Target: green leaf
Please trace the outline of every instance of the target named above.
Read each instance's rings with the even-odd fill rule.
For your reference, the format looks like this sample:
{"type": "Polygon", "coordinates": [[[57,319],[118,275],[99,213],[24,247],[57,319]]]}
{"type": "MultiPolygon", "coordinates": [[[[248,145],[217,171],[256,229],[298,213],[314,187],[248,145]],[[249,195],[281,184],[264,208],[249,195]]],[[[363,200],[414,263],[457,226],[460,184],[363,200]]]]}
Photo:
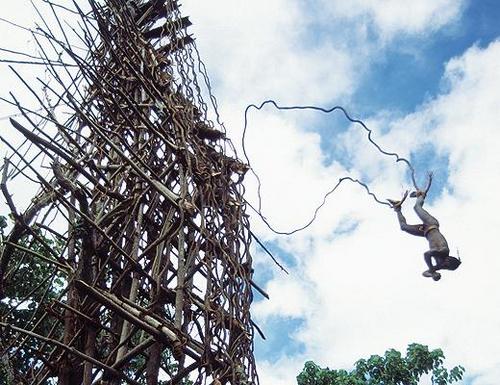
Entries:
{"type": "Polygon", "coordinates": [[[462,366],[455,367],[449,371],[443,366],[445,356],[440,348],[430,351],[427,346],[419,344],[410,344],[407,349],[406,358],[398,351],[394,349],[387,350],[384,356],[373,355],[366,359],[361,359],[356,362],[352,371],[348,371],[344,369],[332,370],[328,368],[322,368],[311,361],[306,362],[303,370],[297,377],[297,385],[417,385],[423,374],[430,373],[434,385],[449,385],[462,379],[464,371],[462,366]]]}

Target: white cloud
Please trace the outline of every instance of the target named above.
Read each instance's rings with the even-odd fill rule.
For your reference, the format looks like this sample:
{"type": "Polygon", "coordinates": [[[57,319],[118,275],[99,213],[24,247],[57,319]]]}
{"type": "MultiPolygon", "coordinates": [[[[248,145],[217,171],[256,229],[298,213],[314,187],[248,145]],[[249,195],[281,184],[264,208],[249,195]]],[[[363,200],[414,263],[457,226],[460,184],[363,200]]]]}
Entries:
{"type": "Polygon", "coordinates": [[[252,312],[253,316],[265,321],[270,316],[288,317],[301,318],[304,313],[310,309],[307,303],[311,301],[304,290],[304,288],[300,283],[300,276],[295,276],[291,279],[287,276],[280,275],[275,279],[269,282],[267,286],[267,293],[274,299],[271,301],[260,301],[253,307],[252,312]]]}
{"type": "Polygon", "coordinates": [[[324,6],[329,10],[332,17],[338,18],[351,19],[359,24],[372,25],[383,40],[388,40],[402,33],[409,35],[427,35],[457,20],[465,5],[465,1],[447,0],[422,0],[418,1],[406,0],[358,0],[348,1],[337,0],[335,1],[324,1],[324,6]]]}
{"type": "MultiPolygon", "coordinates": [[[[473,385],[491,385],[491,367],[498,366],[500,317],[497,278],[500,262],[491,248],[500,226],[493,209],[497,206],[500,132],[498,104],[500,45],[497,41],[485,49],[475,47],[448,63],[445,76],[448,91],[424,105],[416,112],[391,124],[389,132],[375,135],[382,145],[405,156],[429,141],[450,158],[450,188],[428,209],[441,220],[443,230],[453,247],[459,245],[464,261],[463,267],[436,284],[421,277],[425,241],[400,232],[393,211],[374,203],[358,185],[344,185],[331,198],[309,230],[292,237],[279,239],[280,246],[293,253],[298,262],[290,276],[277,275],[266,287],[273,299],[255,307],[256,315],[263,317],[304,315],[306,322],[296,337],[306,345],[305,355],[283,359],[276,363],[260,362],[262,384],[293,384],[304,359],[314,359],[324,366],[349,366],[358,358],[393,347],[403,350],[408,342],[416,341],[444,348],[451,364],[463,363],[471,374],[487,373],[477,378],[473,385]],[[333,233],[346,219],[358,224],[354,232],[340,235],[333,233]]],[[[300,6],[301,2],[280,0],[192,2],[186,0],[184,10],[195,23],[193,29],[215,85],[223,116],[236,139],[242,119],[242,108],[248,103],[271,97],[292,103],[322,103],[349,97],[362,77],[366,64],[362,61],[371,53],[384,56],[368,39],[368,26],[374,26],[378,42],[388,41],[399,34],[427,34],[452,23],[459,17],[465,1],[386,1],[382,8],[373,1],[328,1],[313,11],[323,16],[321,23],[349,23],[352,37],[333,26],[320,42],[311,40],[310,28],[322,28],[300,6]]],[[[248,146],[256,169],[263,178],[265,214],[279,229],[290,229],[305,222],[324,194],[348,170],[340,164],[325,165],[319,135],[299,129],[300,122],[269,113],[259,113],[252,117],[248,146]]],[[[398,197],[405,170],[374,151],[360,130],[355,127],[339,139],[340,145],[354,152],[353,166],[363,171],[372,180],[371,187],[382,197],[398,197]]],[[[260,224],[254,225],[266,239],[277,239],[260,224]]],[[[410,207],[404,207],[410,222],[416,221],[410,207]]],[[[376,116],[368,126],[375,128],[383,123],[376,116]]]]}
{"type": "Polygon", "coordinates": [[[222,99],[230,101],[237,97],[238,103],[246,104],[264,98],[275,98],[285,102],[296,102],[300,101],[317,102],[349,94],[352,87],[353,71],[357,65],[352,60],[352,56],[337,47],[327,40],[315,41],[309,34],[314,25],[309,12],[305,12],[299,1],[276,0],[272,1],[259,0],[254,2],[238,1],[221,1],[202,4],[190,1],[185,1],[185,10],[194,22],[193,31],[198,36],[204,37],[197,40],[204,59],[210,66],[211,79],[218,85],[218,94],[222,99]]]}
{"type": "MultiPolygon", "coordinates": [[[[341,175],[346,173],[339,164],[335,163],[326,168],[321,165],[324,159],[320,149],[320,138],[318,134],[299,131],[297,122],[290,122],[279,116],[269,113],[254,113],[251,118],[251,122],[248,128],[247,148],[252,164],[262,181],[262,194],[266,194],[263,203],[263,209],[271,223],[280,230],[290,230],[305,223],[310,219],[312,211],[321,201],[323,195],[331,186],[331,175],[341,175]],[[301,178],[296,177],[301,174],[301,178]]],[[[250,194],[255,191],[255,186],[250,186],[248,199],[254,203],[257,199],[250,194]]]]}
{"type": "MultiPolygon", "coordinates": [[[[34,46],[34,42],[29,32],[24,31],[4,21],[0,21],[0,35],[4,37],[2,40],[1,48],[20,52],[24,52],[27,48],[33,50],[34,46]]],[[[34,14],[33,8],[28,1],[21,1],[14,3],[8,3],[2,13],[1,17],[19,25],[33,25],[34,14]]],[[[0,70],[2,74],[0,81],[0,96],[11,99],[7,92],[12,91],[17,95],[20,95],[19,89],[21,88],[19,79],[8,68],[8,63],[0,63],[0,70]]],[[[2,101],[0,104],[0,117],[17,112],[17,108],[2,101]]],[[[27,60],[24,57],[5,52],[0,52],[1,59],[8,59],[27,60]]],[[[39,75],[44,76],[41,70],[39,75]]]]}
{"type": "Polygon", "coordinates": [[[274,0],[240,1],[221,0],[207,3],[185,0],[183,11],[190,16],[194,23],[192,30],[198,38],[198,43],[204,60],[210,64],[210,75],[224,104],[237,102],[240,106],[262,99],[273,98],[285,103],[322,103],[349,98],[370,62],[380,58],[387,41],[402,34],[410,36],[428,35],[458,20],[464,7],[465,0],[429,0],[413,1],[387,0],[383,2],[368,0],[345,1],[341,0],[306,3],[295,0],[274,0]]]}
{"type": "Polygon", "coordinates": [[[262,362],[259,367],[260,384],[284,385],[291,385],[296,383],[295,378],[301,370],[303,366],[303,362],[301,358],[293,357],[283,357],[277,362],[272,363],[268,362],[262,362]]]}
{"type": "MultiPolygon", "coordinates": [[[[438,284],[422,278],[419,272],[425,269],[421,254],[427,249],[425,240],[407,235],[399,231],[394,213],[383,207],[376,206],[360,192],[352,191],[346,201],[340,192],[325,211],[332,214],[332,207],[340,207],[335,216],[348,215],[359,222],[355,232],[339,237],[328,237],[338,222],[320,222],[328,228],[314,226],[307,235],[311,241],[307,250],[294,248],[299,241],[291,239],[281,242],[299,257],[297,270],[304,294],[295,296],[314,298],[314,301],[306,301],[305,324],[296,337],[307,346],[304,357],[311,358],[323,365],[349,366],[358,358],[393,347],[404,350],[407,343],[415,341],[443,348],[448,357],[447,365],[463,364],[475,378],[473,385],[492,385],[492,368],[498,367],[500,352],[500,312],[496,304],[500,303],[497,279],[500,261],[495,254],[494,241],[500,228],[500,220],[492,208],[497,206],[499,189],[500,143],[498,96],[500,85],[500,42],[496,41],[484,48],[474,47],[448,63],[444,77],[448,84],[447,91],[428,102],[414,113],[394,123],[384,137],[384,141],[405,154],[417,150],[426,142],[436,144],[436,149],[449,157],[449,188],[427,209],[440,219],[442,231],[448,239],[453,252],[459,246],[464,266],[455,272],[446,274],[438,284]]],[[[363,151],[354,158],[354,167],[366,167],[371,160],[376,187],[383,184],[395,186],[402,174],[396,173],[385,174],[388,169],[379,156],[363,151]]],[[[307,175],[296,174],[296,178],[306,178],[308,183],[322,175],[321,164],[316,164],[307,175]]],[[[283,380],[283,373],[273,373],[265,365],[265,384],[283,380]]],[[[360,143],[355,130],[350,130],[343,140],[345,144],[360,143]]],[[[268,315],[276,305],[276,314],[286,313],[280,300],[275,306],[271,300],[265,309],[268,315]]],[[[411,223],[418,221],[406,205],[404,209],[411,223]]],[[[282,281],[282,277],[270,283],[269,288],[282,281]]],[[[291,168],[296,167],[293,158],[288,158],[291,168]]],[[[288,382],[293,383],[294,374],[288,374],[288,382]]],[[[294,303],[292,310],[301,308],[294,303]]]]}

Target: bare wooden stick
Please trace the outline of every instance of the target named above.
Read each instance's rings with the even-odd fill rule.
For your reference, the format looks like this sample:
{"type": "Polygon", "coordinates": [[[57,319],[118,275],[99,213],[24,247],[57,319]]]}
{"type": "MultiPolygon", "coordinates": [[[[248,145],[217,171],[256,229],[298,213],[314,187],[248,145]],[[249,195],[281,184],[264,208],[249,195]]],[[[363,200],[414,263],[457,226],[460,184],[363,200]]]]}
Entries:
{"type": "Polygon", "coordinates": [[[108,366],[93,358],[86,355],[75,348],[71,346],[68,346],[58,341],[44,336],[0,321],[0,326],[31,337],[35,338],[39,340],[44,341],[57,346],[70,353],[86,361],[91,362],[98,367],[114,376],[122,379],[128,383],[134,385],[140,385],[140,383],[136,381],[129,378],[121,372],[113,368],[108,366]]]}
{"type": "MultiPolygon", "coordinates": [[[[196,75],[199,68],[191,36],[185,30],[190,21],[181,15],[175,1],[153,0],[135,6],[133,2],[88,0],[92,12],[84,13],[75,0],[69,9],[58,7],[49,0],[43,0],[56,20],[52,25],[43,21],[35,40],[51,81],[40,79],[33,85],[20,75],[20,80],[45,108],[42,114],[23,107],[14,96],[11,103],[19,108],[28,126],[17,120],[11,124],[26,138],[27,150],[10,147],[23,171],[5,179],[7,184],[21,175],[51,196],[50,206],[37,220],[41,227],[31,225],[32,219],[19,213],[19,233],[4,246],[30,255],[58,269],[70,266],[62,283],[65,293],[56,303],[49,301],[48,286],[36,312],[48,305],[43,320],[55,323],[47,335],[36,321],[31,331],[76,349],[88,359],[81,365],[70,351],[43,340],[35,358],[39,364],[31,369],[29,381],[40,384],[52,373],[57,374],[60,385],[70,385],[74,377],[88,385],[103,381],[115,385],[122,381],[93,361],[103,354],[109,355],[104,365],[122,371],[126,369],[132,379],[145,381],[144,367],[148,385],[156,384],[160,368],[165,369],[172,383],[178,383],[198,368],[197,383],[208,377],[233,381],[242,370],[241,363],[248,367],[247,373],[254,373],[251,338],[257,326],[252,323],[249,313],[252,291],[249,225],[242,197],[241,178],[234,178],[234,159],[222,149],[232,147],[220,130],[207,120],[208,109],[202,98],[196,75]],[[13,246],[15,237],[29,235],[41,248],[33,254],[13,246]],[[30,161],[34,152],[41,163],[53,162],[51,176],[43,176],[30,161]],[[161,351],[166,345],[178,360],[177,367],[168,367],[161,351]],[[63,10],[80,19],[69,25],[58,15],[63,10]],[[72,114],[64,124],[58,123],[59,111],[72,114]],[[89,52],[75,52],[73,39],[89,52]],[[56,64],[67,63],[78,65],[78,71],[56,64]],[[68,223],[63,233],[58,230],[60,219],[68,223]],[[148,365],[127,365],[138,363],[147,355],[148,365]],[[182,355],[188,355],[189,366],[184,367],[182,355]],[[43,238],[48,235],[54,243],[43,238]]],[[[29,351],[31,337],[26,335],[23,351],[29,351]]]]}
{"type": "Polygon", "coordinates": [[[8,191],[7,186],[8,173],[10,162],[7,157],[6,159],[5,157],[3,166],[2,179],[0,185],[3,194],[9,207],[9,208],[14,216],[15,217],[19,216],[18,215],[17,210],[10,194],[8,191]]]}

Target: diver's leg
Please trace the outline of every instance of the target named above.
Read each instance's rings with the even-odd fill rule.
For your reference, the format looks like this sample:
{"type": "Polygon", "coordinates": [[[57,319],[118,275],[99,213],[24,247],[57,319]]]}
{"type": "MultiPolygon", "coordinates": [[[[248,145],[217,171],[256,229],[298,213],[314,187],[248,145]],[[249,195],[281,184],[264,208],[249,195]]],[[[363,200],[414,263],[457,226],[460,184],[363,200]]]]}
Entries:
{"type": "Polygon", "coordinates": [[[452,264],[456,261],[451,261],[455,258],[449,256],[449,248],[445,247],[438,250],[430,250],[432,253],[432,255],[436,261],[435,270],[446,269],[450,270],[450,264],[452,264]]]}
{"type": "Polygon", "coordinates": [[[405,218],[400,209],[396,211],[398,219],[398,220],[401,230],[413,235],[419,236],[423,236],[423,232],[420,225],[408,225],[405,218]]]}
{"type": "Polygon", "coordinates": [[[424,224],[429,226],[432,225],[438,226],[439,224],[438,220],[431,215],[424,209],[423,208],[424,201],[425,199],[424,195],[419,195],[414,206],[414,209],[417,214],[424,224]]]}
{"type": "Polygon", "coordinates": [[[433,278],[434,281],[439,281],[441,278],[441,274],[438,272],[434,270],[434,271],[429,269],[425,271],[421,274],[425,277],[429,278],[433,278]]]}
{"type": "Polygon", "coordinates": [[[424,271],[423,274],[424,277],[432,277],[436,281],[440,279],[441,275],[436,271],[445,268],[446,258],[448,257],[449,251],[446,247],[440,250],[434,249],[429,250],[424,253],[424,259],[428,267],[428,270],[424,271]],[[434,266],[431,259],[434,258],[436,264],[434,266]]]}
{"type": "Polygon", "coordinates": [[[424,258],[425,262],[428,267],[428,271],[431,272],[435,271],[435,267],[432,263],[433,251],[431,250],[429,250],[424,253],[424,258]]]}

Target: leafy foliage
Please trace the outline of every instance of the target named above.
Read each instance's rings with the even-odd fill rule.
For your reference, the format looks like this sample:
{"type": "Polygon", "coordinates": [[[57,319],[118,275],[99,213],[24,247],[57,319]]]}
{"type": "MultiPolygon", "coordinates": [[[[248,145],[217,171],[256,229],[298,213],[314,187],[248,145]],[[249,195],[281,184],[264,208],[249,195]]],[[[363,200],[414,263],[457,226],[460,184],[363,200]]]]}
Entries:
{"type": "MultiPolygon", "coordinates": [[[[62,324],[57,325],[54,317],[46,317],[48,309],[42,304],[49,303],[60,298],[63,290],[67,285],[67,278],[49,262],[54,258],[47,248],[59,255],[64,248],[64,243],[56,239],[49,238],[41,232],[37,232],[38,238],[41,242],[31,236],[25,236],[19,240],[10,260],[11,274],[7,274],[8,284],[5,288],[6,298],[0,302],[0,320],[14,326],[29,327],[36,325],[35,332],[44,335],[49,334],[49,330],[54,329],[56,333],[63,333],[62,324]]],[[[37,360],[37,353],[44,343],[35,339],[26,339],[20,348],[19,343],[23,338],[7,329],[0,329],[0,385],[21,385],[33,383],[23,375],[29,372],[34,360],[37,360]]],[[[177,371],[177,364],[169,349],[164,349],[161,356],[161,362],[163,369],[169,373],[177,371]]],[[[147,356],[140,356],[123,369],[129,377],[133,377],[138,369],[143,370],[147,362],[147,356]]],[[[8,226],[7,218],[0,214],[0,247],[5,245],[5,236],[4,231],[8,226]]],[[[97,347],[97,355],[103,357],[110,352],[103,349],[105,345],[97,347]]],[[[179,385],[191,385],[194,383],[188,378],[180,380],[179,385]]],[[[50,385],[55,383],[55,378],[48,378],[42,385],[50,385]]],[[[146,375],[136,379],[141,384],[147,384],[146,375]]],[[[140,333],[136,333],[133,337],[135,345],[139,343],[140,333]]],[[[168,385],[170,380],[159,380],[159,385],[168,385]]]]}
{"type": "MultiPolygon", "coordinates": [[[[58,297],[63,286],[65,277],[48,262],[54,257],[47,251],[47,246],[57,253],[61,251],[62,246],[60,242],[46,237],[39,231],[40,242],[29,236],[24,237],[19,240],[18,245],[13,251],[10,263],[12,269],[11,274],[6,274],[6,279],[15,284],[6,285],[6,299],[0,303],[0,319],[4,322],[19,327],[37,325],[36,332],[46,332],[54,326],[54,320],[44,316],[47,310],[39,305],[44,301],[54,300],[58,297]]],[[[0,385],[4,383],[1,377],[8,378],[14,376],[10,383],[25,383],[22,374],[27,372],[35,353],[41,346],[41,341],[30,339],[25,342],[22,347],[17,346],[21,339],[9,330],[5,329],[2,333],[2,337],[0,341],[0,352],[4,353],[0,365],[0,385]]],[[[0,216],[0,248],[5,240],[4,230],[8,225],[5,216],[0,216]]]]}
{"type": "Polygon", "coordinates": [[[462,379],[464,369],[461,365],[448,370],[443,366],[444,356],[442,349],[429,350],[427,346],[413,343],[408,346],[405,358],[400,352],[393,349],[387,350],[384,356],[374,355],[367,359],[361,359],[357,361],[352,371],[341,370],[335,370],[320,367],[312,361],[306,362],[303,371],[298,375],[297,380],[298,385],[417,385],[424,374],[431,374],[432,385],[447,385],[462,379]]]}

